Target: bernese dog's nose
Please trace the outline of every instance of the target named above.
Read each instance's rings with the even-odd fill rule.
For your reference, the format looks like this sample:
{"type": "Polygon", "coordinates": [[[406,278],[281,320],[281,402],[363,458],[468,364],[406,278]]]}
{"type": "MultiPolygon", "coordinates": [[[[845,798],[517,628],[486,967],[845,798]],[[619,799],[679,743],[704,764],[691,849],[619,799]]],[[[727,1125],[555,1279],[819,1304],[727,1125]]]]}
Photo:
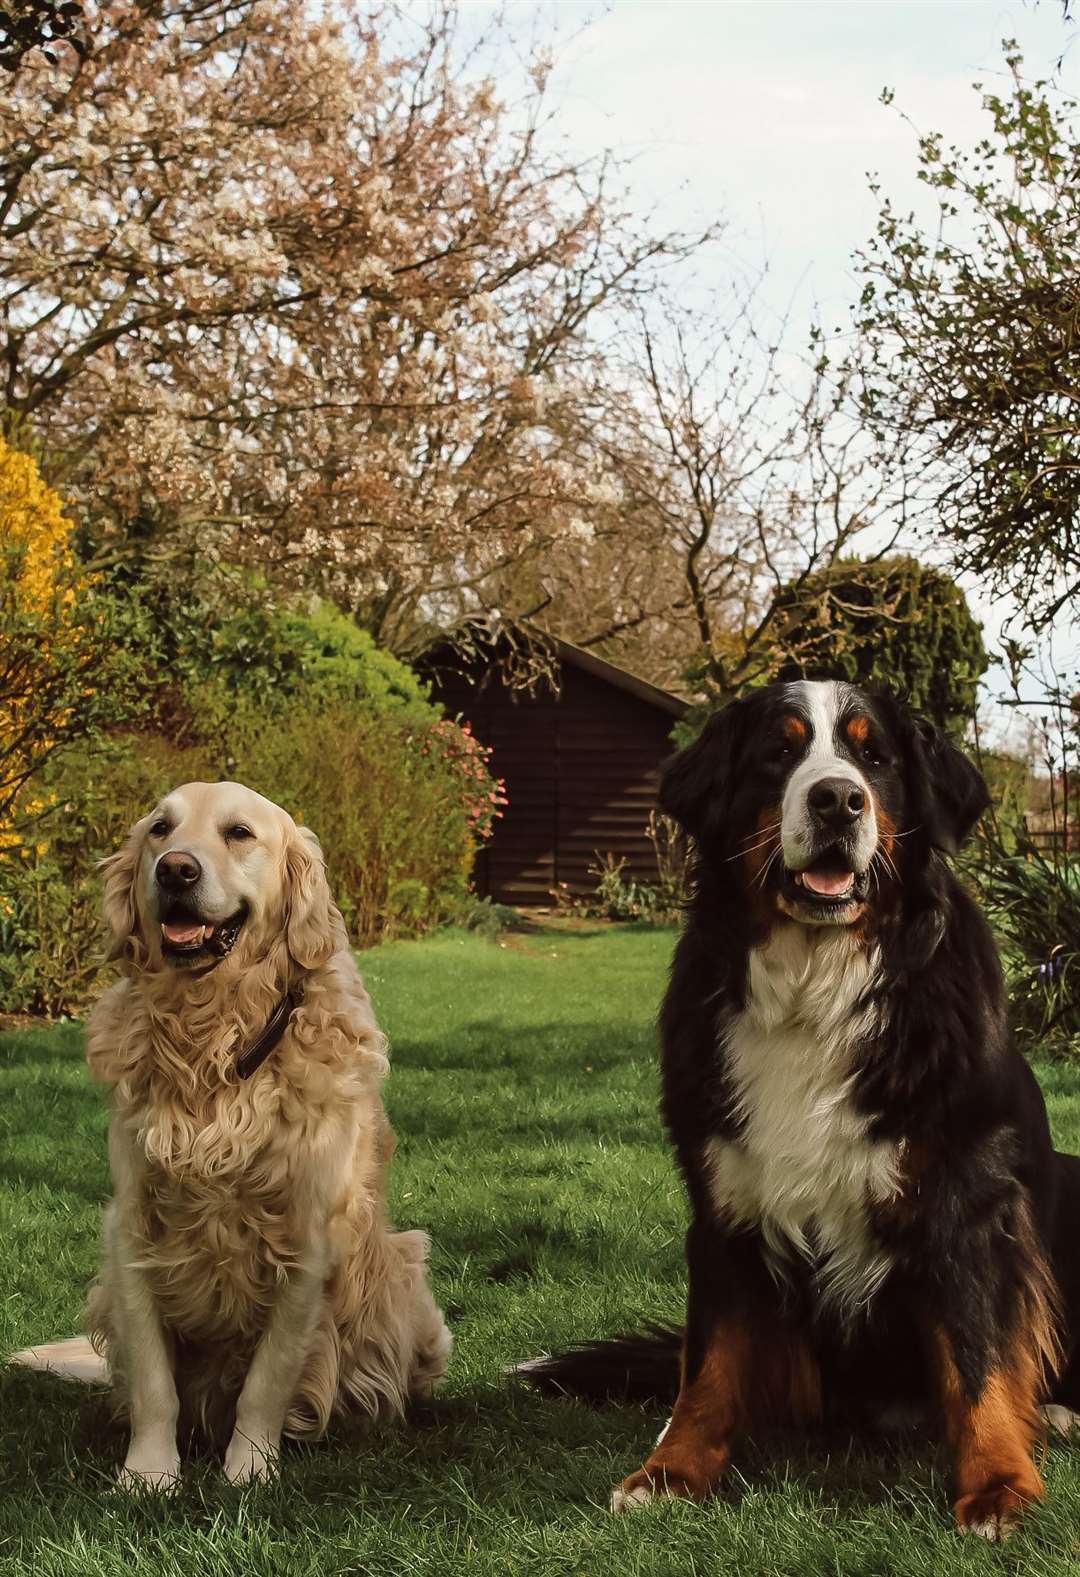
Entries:
{"type": "Polygon", "coordinates": [[[807,804],[818,820],[833,826],[847,826],[857,821],[865,806],[865,793],[861,787],[847,778],[831,777],[820,779],[809,788],[807,795],[807,804]]]}
{"type": "Polygon", "coordinates": [[[199,880],[202,874],[202,868],[197,859],[189,853],[181,851],[171,851],[162,855],[158,861],[155,873],[156,881],[160,887],[170,894],[180,894],[193,887],[199,880]]]}

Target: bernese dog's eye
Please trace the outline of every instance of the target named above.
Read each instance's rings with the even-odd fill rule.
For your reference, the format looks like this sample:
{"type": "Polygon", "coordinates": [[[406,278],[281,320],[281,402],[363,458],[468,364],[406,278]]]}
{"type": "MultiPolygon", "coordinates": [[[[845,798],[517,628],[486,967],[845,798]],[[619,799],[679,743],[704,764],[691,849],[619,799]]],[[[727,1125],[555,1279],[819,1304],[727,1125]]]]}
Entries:
{"type": "Polygon", "coordinates": [[[160,838],[166,836],[170,830],[170,824],[165,818],[159,818],[150,827],[149,832],[152,837],[160,838]]]}
{"type": "Polygon", "coordinates": [[[881,750],[875,743],[869,741],[863,745],[861,752],[862,757],[870,766],[878,767],[884,764],[885,759],[881,750]]]}
{"type": "Polygon", "coordinates": [[[224,834],[226,841],[246,841],[254,838],[253,830],[240,822],[227,827],[224,834]]]}

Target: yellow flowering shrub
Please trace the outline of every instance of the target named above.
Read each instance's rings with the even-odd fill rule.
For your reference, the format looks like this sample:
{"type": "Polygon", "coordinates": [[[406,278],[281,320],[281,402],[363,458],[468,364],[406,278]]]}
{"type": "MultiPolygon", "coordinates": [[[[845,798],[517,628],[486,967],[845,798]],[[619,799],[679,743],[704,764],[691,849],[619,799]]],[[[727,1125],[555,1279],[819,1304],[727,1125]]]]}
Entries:
{"type": "Polygon", "coordinates": [[[81,566],[72,538],[72,524],[60,495],[44,480],[34,459],[0,435],[0,800],[0,850],[41,842],[28,828],[48,805],[43,791],[35,792],[42,766],[59,746],[93,738],[129,713],[139,676],[139,659],[134,653],[137,614],[109,596],[81,566]]]}
{"type": "Polygon", "coordinates": [[[40,613],[51,606],[59,591],[61,603],[69,608],[75,597],[68,581],[75,561],[70,544],[71,522],[64,516],[62,498],[43,479],[32,457],[14,448],[0,434],[0,536],[5,558],[5,576],[13,579],[17,606],[40,613]]]}
{"type": "MultiPolygon", "coordinates": [[[[0,797],[5,788],[16,789],[31,773],[34,758],[52,743],[48,733],[35,726],[29,711],[35,704],[40,662],[59,638],[62,642],[75,600],[71,583],[74,558],[70,544],[71,523],[65,516],[61,496],[44,481],[33,458],[13,447],[0,434],[0,582],[3,588],[4,629],[0,631],[13,664],[23,671],[12,675],[0,695],[0,797]],[[28,635],[39,642],[35,655],[20,650],[13,624],[20,626],[25,649],[28,635]]],[[[44,808],[44,801],[30,796],[21,807],[23,816],[34,816],[44,808]]],[[[19,841],[0,816],[0,850],[19,841]]]]}

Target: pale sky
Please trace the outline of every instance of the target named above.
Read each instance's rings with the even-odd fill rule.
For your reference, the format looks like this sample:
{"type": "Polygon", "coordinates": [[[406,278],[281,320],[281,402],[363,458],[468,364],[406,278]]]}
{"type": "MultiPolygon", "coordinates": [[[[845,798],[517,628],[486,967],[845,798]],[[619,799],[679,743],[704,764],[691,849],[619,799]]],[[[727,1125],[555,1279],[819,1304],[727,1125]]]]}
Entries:
{"type": "Polygon", "coordinates": [[[807,317],[816,296],[826,314],[845,310],[857,292],[850,254],[872,233],[876,211],[866,177],[872,170],[897,202],[918,204],[924,191],[916,179],[916,131],[936,130],[965,147],[975,143],[987,124],[972,82],[1004,82],[1001,39],[1017,38],[1033,75],[1050,75],[1064,52],[1061,80],[1080,92],[1080,45],[1073,49],[1057,0],[1023,3],[838,0],[667,0],[615,0],[606,10],[569,0],[546,5],[517,0],[509,14],[547,16],[568,37],[591,16],[594,20],[562,50],[552,93],[561,130],[584,152],[606,148],[634,156],[633,193],[675,223],[724,217],[732,246],[751,268],[767,257],[775,302],[785,305],[795,294],[807,317]],[[886,86],[896,94],[892,108],[879,103],[886,86]]]}
{"type": "MultiPolygon", "coordinates": [[[[1060,1],[971,0],[613,0],[606,6],[572,0],[510,0],[505,13],[513,29],[561,35],[550,93],[558,130],[581,156],[610,150],[634,158],[629,175],[635,206],[655,211],[657,224],[684,225],[724,219],[726,244],[708,266],[754,272],[767,260],[766,304],[778,314],[788,313],[793,344],[802,345],[816,311],[827,329],[843,326],[861,286],[851,256],[873,233],[877,209],[867,181],[871,171],[897,207],[935,211],[917,177],[917,134],[934,131],[965,148],[973,147],[989,126],[973,83],[1005,86],[1002,39],[1017,39],[1031,77],[1054,77],[1080,97],[1080,36],[1062,19],[1060,1]],[[879,102],[886,87],[895,95],[891,108],[879,102]]],[[[1004,614],[968,585],[969,597],[991,640],[1004,614]]],[[[1064,624],[1055,642],[1058,665],[1077,666],[1078,642],[1064,624]]],[[[465,0],[463,11],[475,22],[494,13],[489,0],[465,0]]]]}

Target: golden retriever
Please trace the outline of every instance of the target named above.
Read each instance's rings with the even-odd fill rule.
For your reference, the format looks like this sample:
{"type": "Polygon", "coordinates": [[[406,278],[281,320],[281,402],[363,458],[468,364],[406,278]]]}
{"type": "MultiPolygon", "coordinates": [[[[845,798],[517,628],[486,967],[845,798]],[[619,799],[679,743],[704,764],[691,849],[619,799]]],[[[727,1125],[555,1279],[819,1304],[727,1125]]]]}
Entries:
{"type": "Polygon", "coordinates": [[[91,1293],[87,1320],[95,1347],[107,1355],[119,1405],[129,1416],[131,1436],[120,1480],[131,1486],[171,1487],[179,1473],[178,1437],[192,1427],[231,1429],[223,1469],[233,1483],[265,1479],[275,1470],[282,1436],[318,1437],[336,1409],[398,1414],[409,1397],[426,1395],[444,1372],[452,1340],[426,1283],[426,1235],[389,1231],[384,1181],[394,1142],[380,1099],[386,1048],[328,888],[318,841],[275,804],[237,783],[191,783],[175,789],[135,825],[120,851],[103,861],[106,917],[124,976],[99,1001],[90,1020],[87,1057],[94,1077],[110,1088],[109,1154],[115,1195],[105,1215],[103,1269],[91,1293]]]}

